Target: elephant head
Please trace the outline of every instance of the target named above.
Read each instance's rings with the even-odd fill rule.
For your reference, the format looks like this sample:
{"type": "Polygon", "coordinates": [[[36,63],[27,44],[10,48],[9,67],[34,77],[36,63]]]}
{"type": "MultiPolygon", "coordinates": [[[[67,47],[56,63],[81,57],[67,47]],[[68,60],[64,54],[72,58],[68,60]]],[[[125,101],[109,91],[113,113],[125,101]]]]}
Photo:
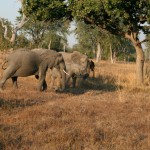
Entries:
{"type": "Polygon", "coordinates": [[[85,55],[77,51],[74,51],[71,55],[71,61],[72,67],[76,67],[74,68],[78,69],[78,72],[76,72],[76,75],[82,75],[83,76],[87,74],[88,61],[88,57],[85,55]]]}
{"type": "Polygon", "coordinates": [[[61,73],[59,73],[61,76],[61,88],[60,86],[59,90],[64,90],[65,88],[66,75],[65,73],[66,67],[62,54],[57,52],[53,50],[43,49],[39,48],[41,49],[35,49],[31,50],[33,51],[39,55],[43,62],[43,64],[45,64],[48,66],[46,67],[51,69],[53,68],[57,68],[57,70],[61,73]]]}
{"type": "Polygon", "coordinates": [[[87,74],[88,76],[84,76],[83,79],[86,79],[89,75],[90,73],[91,72],[92,72],[92,76],[94,79],[95,75],[95,64],[92,60],[88,59],[87,72],[87,74]]]}
{"type": "MultiPolygon", "coordinates": [[[[75,87],[76,83],[76,79],[79,77],[85,80],[88,76],[89,77],[90,72],[94,73],[93,74],[92,78],[93,76],[94,78],[95,63],[87,57],[87,55],[82,54],[79,52],[75,51],[72,53],[60,52],[62,55],[64,59],[66,67],[66,85],[68,85],[68,81],[69,82],[71,78],[72,80],[72,84],[71,86],[75,87]]],[[[52,82],[51,87],[55,86],[54,85],[54,83],[55,79],[60,75],[58,75],[59,73],[57,69],[52,69],[51,74],[51,80],[52,82]]]]}
{"type": "MultiPolygon", "coordinates": [[[[65,62],[66,68],[66,85],[68,85],[68,83],[70,80],[71,79],[73,80],[72,84],[73,88],[75,86],[77,77],[81,77],[84,78],[88,76],[88,68],[87,70],[88,64],[88,57],[85,55],[80,53],[80,52],[75,51],[72,53],[61,52],[62,55],[65,62]]],[[[53,72],[51,73],[52,79],[53,79],[57,78],[55,76],[57,70],[56,69],[51,71],[53,72]]]]}

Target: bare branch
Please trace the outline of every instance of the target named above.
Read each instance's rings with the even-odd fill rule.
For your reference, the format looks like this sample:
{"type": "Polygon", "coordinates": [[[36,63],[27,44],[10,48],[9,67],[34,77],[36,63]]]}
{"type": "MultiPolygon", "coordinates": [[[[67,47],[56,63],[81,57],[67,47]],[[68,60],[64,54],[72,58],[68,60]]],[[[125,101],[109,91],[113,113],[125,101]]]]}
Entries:
{"type": "Polygon", "coordinates": [[[141,45],[142,43],[150,41],[147,39],[146,39],[142,40],[142,41],[137,43],[137,45],[141,45]]]}
{"type": "Polygon", "coordinates": [[[4,19],[0,18],[1,24],[2,22],[2,27],[5,29],[4,34],[4,38],[10,41],[10,39],[7,35],[8,30],[7,25],[5,25],[3,20],[4,19]]]}
{"type": "Polygon", "coordinates": [[[16,38],[17,32],[17,31],[23,27],[23,26],[29,19],[28,20],[24,13],[23,0],[17,0],[21,2],[22,6],[21,10],[22,8],[22,12],[23,16],[22,14],[22,19],[14,28],[13,26],[12,32],[12,36],[10,39],[7,35],[8,30],[7,25],[4,25],[4,22],[1,17],[0,20],[2,24],[2,25],[4,28],[5,29],[4,34],[4,38],[11,42],[13,45],[14,43],[16,38]]]}

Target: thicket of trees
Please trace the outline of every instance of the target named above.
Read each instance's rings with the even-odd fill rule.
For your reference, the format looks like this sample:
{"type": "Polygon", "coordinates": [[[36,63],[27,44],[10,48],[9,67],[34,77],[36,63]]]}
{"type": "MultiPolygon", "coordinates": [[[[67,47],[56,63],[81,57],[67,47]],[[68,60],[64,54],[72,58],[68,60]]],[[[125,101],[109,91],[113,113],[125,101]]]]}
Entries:
{"type": "MultiPolygon", "coordinates": [[[[69,33],[69,22],[64,22],[61,20],[56,21],[51,23],[51,22],[38,21],[38,20],[31,19],[26,22],[22,28],[18,31],[14,41],[13,43],[8,40],[9,37],[11,40],[12,32],[13,28],[11,23],[4,19],[2,19],[4,25],[7,25],[7,38],[4,38],[4,35],[5,29],[0,23],[0,40],[1,42],[0,47],[1,51],[6,50],[10,48],[26,47],[29,48],[41,47],[45,48],[54,49],[58,51],[60,51],[64,49],[64,45],[65,47],[67,44],[67,36],[69,33]]],[[[21,21],[21,17],[19,17],[17,18],[18,22],[21,21]]]]}
{"type": "MultiPolygon", "coordinates": [[[[32,46],[40,46],[44,43],[48,44],[48,41],[51,45],[53,39],[50,27],[52,22],[56,27],[58,22],[61,21],[61,29],[70,21],[76,20],[77,26],[76,32],[79,41],[79,45],[76,45],[76,48],[85,50],[84,48],[86,47],[86,51],[89,53],[97,48],[97,54],[95,53],[97,60],[101,57],[106,57],[110,52],[112,60],[117,55],[120,57],[126,57],[122,55],[124,51],[127,55],[133,54],[133,47],[136,54],[136,60],[137,68],[136,66],[137,74],[137,83],[142,85],[143,81],[143,74],[144,56],[144,52],[140,44],[148,40],[139,41],[139,32],[142,31],[146,34],[148,34],[150,30],[149,26],[144,24],[150,22],[150,0],[126,0],[128,1],[120,0],[82,0],[43,0],[37,0],[39,1],[31,0],[20,0],[23,5],[21,12],[22,12],[22,19],[21,24],[23,27],[22,33],[22,37],[25,36],[25,39],[29,40],[30,44],[32,40],[32,46]],[[43,37],[41,31],[35,29],[34,23],[37,25],[39,24],[34,22],[43,23],[40,29],[45,27],[46,34],[43,37]],[[32,32],[36,32],[36,38],[33,36],[32,32]],[[28,32],[28,38],[24,35],[28,32]],[[30,22],[26,23],[29,18],[30,22]],[[23,25],[26,24],[26,29],[23,25]],[[85,29],[85,32],[80,32],[85,29]],[[49,37],[47,42],[46,37],[49,37]],[[31,31],[29,35],[29,30],[31,31]]],[[[56,32],[52,32],[56,35],[61,37],[59,43],[61,43],[65,49],[67,42],[66,37],[58,34],[58,27],[56,32]]],[[[56,38],[57,40],[60,38],[56,38]]]]}
{"type": "Polygon", "coordinates": [[[116,60],[114,59],[120,60],[131,61],[135,61],[135,53],[133,45],[129,41],[124,38],[122,38],[119,36],[114,35],[109,32],[102,30],[101,30],[97,27],[94,28],[89,25],[88,25],[83,22],[77,22],[76,28],[74,32],[75,32],[78,40],[78,44],[76,45],[75,45],[74,49],[78,49],[76,50],[81,51],[84,53],[88,54],[89,57],[94,58],[99,60],[104,59],[106,60],[109,59],[114,62],[116,60]]]}

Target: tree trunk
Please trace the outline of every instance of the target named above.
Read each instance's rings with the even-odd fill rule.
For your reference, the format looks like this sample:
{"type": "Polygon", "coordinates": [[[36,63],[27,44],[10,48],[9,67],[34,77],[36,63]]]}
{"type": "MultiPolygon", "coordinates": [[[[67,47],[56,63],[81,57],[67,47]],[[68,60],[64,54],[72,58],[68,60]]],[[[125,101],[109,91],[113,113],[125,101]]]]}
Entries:
{"type": "Polygon", "coordinates": [[[66,51],[66,46],[67,45],[63,44],[63,49],[65,53],[66,51]]]}
{"type": "Polygon", "coordinates": [[[138,85],[142,85],[144,80],[143,79],[143,74],[144,60],[144,53],[142,49],[141,45],[136,45],[138,46],[134,46],[136,50],[136,56],[137,54],[136,63],[136,73],[137,83],[138,85]]]}
{"type": "Polygon", "coordinates": [[[112,64],[113,62],[113,56],[112,47],[110,43],[110,60],[112,64]]]}
{"type": "Polygon", "coordinates": [[[50,51],[51,47],[51,38],[48,45],[48,48],[50,51]]]}
{"type": "Polygon", "coordinates": [[[125,34],[125,37],[129,39],[133,44],[134,47],[136,51],[136,75],[137,85],[141,85],[145,82],[142,81],[144,81],[143,77],[144,61],[144,53],[141,45],[141,41],[140,43],[137,36],[137,33],[133,32],[130,34],[125,34]]]}
{"type": "Polygon", "coordinates": [[[97,62],[102,59],[101,58],[102,49],[99,42],[97,44],[97,49],[96,62],[97,62]]]}
{"type": "Polygon", "coordinates": [[[96,51],[94,47],[93,50],[94,58],[96,61],[96,51]]]}
{"type": "Polygon", "coordinates": [[[92,51],[94,55],[94,59],[96,60],[96,47],[94,43],[92,46],[92,51]]]}

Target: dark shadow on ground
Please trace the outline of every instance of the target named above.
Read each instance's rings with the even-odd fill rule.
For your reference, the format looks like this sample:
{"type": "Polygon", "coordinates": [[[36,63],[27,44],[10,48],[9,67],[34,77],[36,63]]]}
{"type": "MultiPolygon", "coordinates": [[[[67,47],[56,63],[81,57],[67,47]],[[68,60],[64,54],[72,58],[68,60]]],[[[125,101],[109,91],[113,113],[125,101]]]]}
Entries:
{"type": "Polygon", "coordinates": [[[110,76],[100,76],[96,78],[92,78],[90,77],[87,79],[82,81],[81,85],[75,88],[67,88],[65,91],[65,93],[70,93],[80,95],[78,94],[83,94],[88,91],[93,90],[105,91],[110,92],[115,91],[119,89],[122,89],[122,87],[116,84],[116,79],[114,77],[110,76]]]}
{"type": "Polygon", "coordinates": [[[5,150],[5,146],[0,140],[0,150],[5,150]]]}
{"type": "Polygon", "coordinates": [[[0,108],[5,109],[12,109],[22,107],[20,108],[29,107],[35,105],[37,105],[41,103],[42,103],[42,101],[38,102],[40,101],[30,99],[25,101],[26,100],[22,99],[8,100],[0,99],[0,108]]]}

